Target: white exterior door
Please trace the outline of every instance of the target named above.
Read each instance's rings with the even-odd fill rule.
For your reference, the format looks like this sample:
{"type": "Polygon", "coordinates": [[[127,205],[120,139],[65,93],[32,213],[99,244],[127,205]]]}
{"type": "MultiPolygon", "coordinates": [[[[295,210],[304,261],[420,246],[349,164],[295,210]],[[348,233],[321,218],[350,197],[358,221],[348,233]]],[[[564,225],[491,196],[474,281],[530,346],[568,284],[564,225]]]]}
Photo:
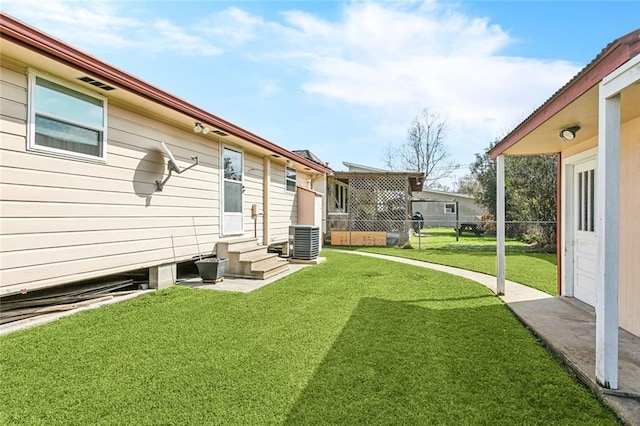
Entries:
{"type": "Polygon", "coordinates": [[[240,150],[227,147],[223,147],[221,158],[221,175],[221,232],[222,236],[238,235],[243,233],[243,225],[244,221],[243,212],[243,154],[240,150]]]}
{"type": "Polygon", "coordinates": [[[596,182],[596,159],[590,160],[574,165],[574,218],[573,229],[575,237],[574,248],[574,297],[592,306],[596,305],[597,239],[595,229],[595,205],[597,193],[596,182]]]}

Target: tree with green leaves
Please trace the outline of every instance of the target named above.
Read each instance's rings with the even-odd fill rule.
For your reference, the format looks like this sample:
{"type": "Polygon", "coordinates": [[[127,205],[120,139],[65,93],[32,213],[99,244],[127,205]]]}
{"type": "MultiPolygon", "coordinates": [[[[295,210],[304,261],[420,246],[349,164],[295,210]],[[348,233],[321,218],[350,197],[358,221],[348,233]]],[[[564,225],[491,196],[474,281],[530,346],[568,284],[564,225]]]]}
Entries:
{"type": "MultiPolygon", "coordinates": [[[[514,156],[505,158],[505,220],[509,222],[556,222],[557,163],[558,155],[532,155],[530,156],[514,156]]],[[[496,161],[489,158],[488,152],[497,142],[493,142],[482,154],[476,154],[475,162],[470,166],[470,174],[461,179],[476,199],[477,203],[485,207],[494,220],[496,216],[496,161]]],[[[555,246],[555,226],[542,226],[537,232],[536,238],[539,244],[549,251],[555,246]]],[[[532,231],[527,227],[519,227],[514,236],[522,237],[532,231]]]]}

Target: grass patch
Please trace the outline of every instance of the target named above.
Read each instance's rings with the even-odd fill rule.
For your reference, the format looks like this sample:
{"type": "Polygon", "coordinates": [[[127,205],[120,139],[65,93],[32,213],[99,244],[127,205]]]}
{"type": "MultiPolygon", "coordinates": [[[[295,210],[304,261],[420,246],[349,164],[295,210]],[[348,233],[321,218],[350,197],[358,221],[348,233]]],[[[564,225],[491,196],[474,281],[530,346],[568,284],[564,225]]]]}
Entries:
{"type": "Polygon", "coordinates": [[[464,279],[408,265],[327,251],[328,262],[292,275],[249,295],[175,287],[125,302],[73,315],[57,322],[0,338],[1,424],[137,424],[236,424],[240,425],[303,424],[617,424],[612,414],[562,367],[485,287],[464,279]]]}
{"type": "MultiPolygon", "coordinates": [[[[459,237],[459,241],[455,242],[455,232],[450,228],[424,228],[428,235],[420,237],[420,243],[417,236],[412,238],[412,249],[389,247],[340,247],[344,249],[384,254],[456,267],[496,276],[496,238],[489,236],[477,236],[466,233],[459,237]]],[[[522,242],[513,239],[505,241],[506,263],[506,279],[532,287],[552,295],[557,295],[557,259],[555,254],[531,252],[531,246],[522,242]]]]}

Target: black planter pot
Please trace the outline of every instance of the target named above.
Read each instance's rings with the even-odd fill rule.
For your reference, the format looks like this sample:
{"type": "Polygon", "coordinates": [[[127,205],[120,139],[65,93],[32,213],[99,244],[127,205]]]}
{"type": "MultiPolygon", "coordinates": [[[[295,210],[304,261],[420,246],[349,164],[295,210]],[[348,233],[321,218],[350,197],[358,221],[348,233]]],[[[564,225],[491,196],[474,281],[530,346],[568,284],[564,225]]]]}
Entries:
{"type": "Polygon", "coordinates": [[[227,262],[226,258],[206,258],[199,260],[195,261],[199,274],[203,281],[216,281],[220,279],[224,276],[224,272],[227,262]]]}

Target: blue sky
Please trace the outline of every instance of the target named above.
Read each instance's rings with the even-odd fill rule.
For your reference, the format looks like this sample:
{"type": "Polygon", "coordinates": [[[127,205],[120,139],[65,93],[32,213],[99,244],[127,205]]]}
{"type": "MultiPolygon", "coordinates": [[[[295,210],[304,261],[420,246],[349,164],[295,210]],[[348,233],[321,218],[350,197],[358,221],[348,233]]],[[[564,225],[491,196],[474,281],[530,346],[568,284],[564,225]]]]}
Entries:
{"type": "MultiPolygon", "coordinates": [[[[476,153],[481,153],[493,139],[505,135],[597,55],[609,42],[640,27],[640,2],[628,1],[384,1],[372,2],[308,1],[110,1],[2,0],[1,9],[7,13],[113,65],[288,149],[309,149],[336,170],[344,170],[343,161],[383,168],[385,148],[404,143],[410,122],[424,107],[446,120],[448,128],[445,141],[451,159],[462,166],[455,173],[465,175],[476,153]]],[[[441,183],[453,187],[453,179],[441,183]]]]}

